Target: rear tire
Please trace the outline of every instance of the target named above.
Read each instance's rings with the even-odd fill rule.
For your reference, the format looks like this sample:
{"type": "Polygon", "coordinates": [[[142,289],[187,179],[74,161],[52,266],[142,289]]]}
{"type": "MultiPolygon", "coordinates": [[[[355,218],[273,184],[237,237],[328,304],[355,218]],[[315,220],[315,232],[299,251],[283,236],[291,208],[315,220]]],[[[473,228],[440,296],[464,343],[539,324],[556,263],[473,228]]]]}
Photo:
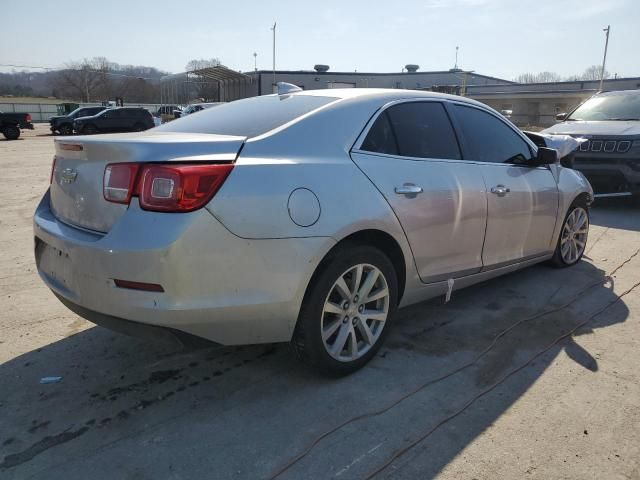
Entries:
{"type": "Polygon", "coordinates": [[[313,368],[327,374],[342,375],[352,373],[366,364],[377,352],[385,339],[396,312],[398,299],[398,279],[393,264],[386,255],[376,248],[364,245],[348,245],[335,252],[319,268],[307,289],[291,344],[298,357],[313,368]]]}
{"type": "Polygon", "coordinates": [[[4,128],[2,132],[4,136],[7,140],[17,140],[20,136],[20,130],[17,126],[11,125],[4,127],[4,128]]]}
{"type": "Polygon", "coordinates": [[[585,252],[588,235],[589,225],[589,214],[587,205],[584,200],[579,199],[572,204],[565,217],[560,233],[555,251],[550,263],[553,266],[557,268],[563,268],[575,265],[580,261],[585,252]]]}

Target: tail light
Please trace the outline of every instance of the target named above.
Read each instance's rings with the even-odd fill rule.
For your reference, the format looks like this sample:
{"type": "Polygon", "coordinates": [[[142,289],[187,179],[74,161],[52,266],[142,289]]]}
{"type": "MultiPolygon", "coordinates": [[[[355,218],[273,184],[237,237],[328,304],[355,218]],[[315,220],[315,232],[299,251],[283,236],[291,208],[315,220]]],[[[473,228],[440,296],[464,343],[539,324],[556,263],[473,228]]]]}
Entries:
{"type": "Polygon", "coordinates": [[[210,201],[221,186],[233,168],[233,164],[153,164],[120,163],[107,165],[103,181],[103,193],[106,200],[111,202],[128,204],[132,196],[138,196],[141,208],[152,211],[175,212],[189,212],[200,208],[210,201]]]}
{"type": "Polygon", "coordinates": [[[31,122],[32,121],[32,117],[31,115],[27,113],[26,116],[26,120],[27,122],[31,122]]]}
{"type": "Polygon", "coordinates": [[[106,166],[103,179],[103,194],[105,199],[110,202],[128,204],[134,192],[135,183],[140,165],[135,163],[121,163],[117,164],[110,164],[106,166]]]}

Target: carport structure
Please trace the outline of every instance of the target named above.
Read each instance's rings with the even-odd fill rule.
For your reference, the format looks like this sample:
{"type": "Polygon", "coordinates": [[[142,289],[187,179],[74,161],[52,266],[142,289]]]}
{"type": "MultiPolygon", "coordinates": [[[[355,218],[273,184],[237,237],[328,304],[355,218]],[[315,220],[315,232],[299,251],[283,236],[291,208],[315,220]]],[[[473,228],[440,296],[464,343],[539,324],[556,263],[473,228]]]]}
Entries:
{"type": "Polygon", "coordinates": [[[161,78],[160,88],[161,104],[184,105],[197,101],[202,102],[225,102],[256,95],[256,89],[252,77],[237,71],[228,68],[222,65],[209,67],[166,76],[161,78]]]}

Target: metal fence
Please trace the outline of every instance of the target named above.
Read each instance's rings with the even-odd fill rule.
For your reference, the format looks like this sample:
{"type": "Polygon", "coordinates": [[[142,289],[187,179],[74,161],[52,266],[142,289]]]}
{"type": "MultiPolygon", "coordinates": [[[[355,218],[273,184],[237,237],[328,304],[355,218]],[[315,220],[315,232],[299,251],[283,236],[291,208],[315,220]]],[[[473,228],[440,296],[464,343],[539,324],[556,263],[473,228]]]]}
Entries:
{"type": "MultiPolygon", "coordinates": [[[[0,112],[10,113],[17,112],[30,114],[34,123],[48,122],[51,117],[58,115],[56,104],[34,103],[0,103],[0,112]]],[[[124,106],[133,107],[142,107],[154,114],[161,105],[162,104],[145,104],[131,103],[124,106]]],[[[101,103],[80,103],[80,107],[97,106],[101,106],[101,103]]]]}

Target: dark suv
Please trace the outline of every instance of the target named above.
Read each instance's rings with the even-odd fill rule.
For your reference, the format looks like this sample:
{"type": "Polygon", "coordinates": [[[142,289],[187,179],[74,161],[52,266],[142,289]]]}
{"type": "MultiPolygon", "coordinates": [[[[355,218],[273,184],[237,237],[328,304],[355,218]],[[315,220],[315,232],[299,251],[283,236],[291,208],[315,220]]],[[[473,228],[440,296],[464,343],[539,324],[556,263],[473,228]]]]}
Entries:
{"type": "Polygon", "coordinates": [[[543,131],[552,134],[566,134],[575,137],[587,138],[588,142],[582,143],[577,151],[573,153],[572,167],[582,172],[592,185],[596,196],[605,197],[640,195],[640,90],[628,90],[598,93],[567,115],[560,114],[558,119],[563,121],[543,131]]]}
{"type": "Polygon", "coordinates": [[[50,129],[54,134],[58,133],[62,135],[71,135],[73,132],[73,122],[76,118],[89,116],[93,116],[108,108],[103,106],[98,106],[96,107],[81,107],[74,110],[67,115],[63,116],[57,116],[51,117],[49,121],[50,125],[50,129]]]}
{"type": "Polygon", "coordinates": [[[76,133],[87,134],[114,132],[141,131],[154,127],[154,123],[153,118],[150,112],[143,108],[137,107],[119,107],[117,108],[110,108],[101,112],[96,115],[76,118],[73,124],[73,128],[76,133]]]}

